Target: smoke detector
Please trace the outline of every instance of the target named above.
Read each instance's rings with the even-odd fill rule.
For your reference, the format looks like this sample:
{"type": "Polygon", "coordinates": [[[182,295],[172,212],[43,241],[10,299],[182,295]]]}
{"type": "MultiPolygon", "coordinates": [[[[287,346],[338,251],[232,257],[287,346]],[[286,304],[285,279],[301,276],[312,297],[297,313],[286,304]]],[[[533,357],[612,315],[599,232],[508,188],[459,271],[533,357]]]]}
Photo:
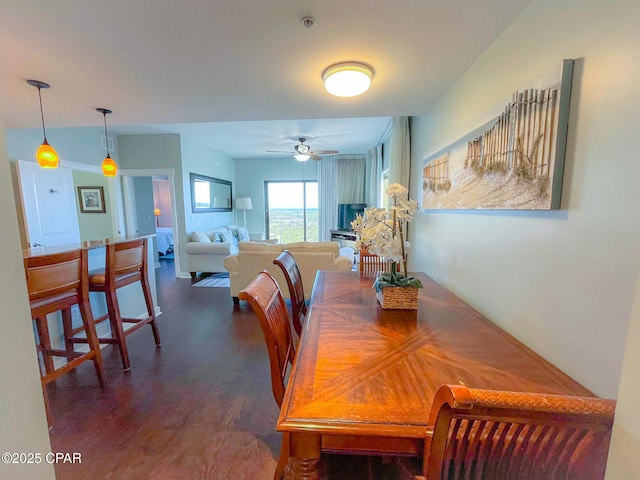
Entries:
{"type": "Polygon", "coordinates": [[[306,16],[301,19],[301,23],[304,27],[308,29],[313,27],[315,24],[315,20],[313,17],[309,16],[306,16]]]}

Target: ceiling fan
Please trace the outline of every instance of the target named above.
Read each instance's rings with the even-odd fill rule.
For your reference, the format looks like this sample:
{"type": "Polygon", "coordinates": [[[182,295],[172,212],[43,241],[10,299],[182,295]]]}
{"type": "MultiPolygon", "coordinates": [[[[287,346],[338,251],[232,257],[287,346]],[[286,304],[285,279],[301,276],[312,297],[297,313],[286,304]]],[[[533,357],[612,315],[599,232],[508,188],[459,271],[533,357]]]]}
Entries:
{"type": "Polygon", "coordinates": [[[313,151],[309,145],[305,144],[306,138],[304,137],[299,137],[298,140],[301,143],[294,146],[294,151],[272,151],[268,150],[267,153],[286,153],[294,156],[298,160],[303,162],[311,158],[317,161],[322,159],[319,155],[334,154],[340,153],[336,150],[317,150],[313,151]]]}

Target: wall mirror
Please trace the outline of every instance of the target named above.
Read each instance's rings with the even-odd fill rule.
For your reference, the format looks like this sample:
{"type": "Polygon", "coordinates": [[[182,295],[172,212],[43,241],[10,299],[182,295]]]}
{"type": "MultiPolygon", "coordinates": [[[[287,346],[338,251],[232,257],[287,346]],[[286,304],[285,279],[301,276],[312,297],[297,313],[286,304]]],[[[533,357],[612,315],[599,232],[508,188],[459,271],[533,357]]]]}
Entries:
{"type": "Polygon", "coordinates": [[[228,212],[232,211],[232,185],[231,181],[219,179],[193,173],[190,173],[192,211],[192,213],[215,212],[228,212]]]}

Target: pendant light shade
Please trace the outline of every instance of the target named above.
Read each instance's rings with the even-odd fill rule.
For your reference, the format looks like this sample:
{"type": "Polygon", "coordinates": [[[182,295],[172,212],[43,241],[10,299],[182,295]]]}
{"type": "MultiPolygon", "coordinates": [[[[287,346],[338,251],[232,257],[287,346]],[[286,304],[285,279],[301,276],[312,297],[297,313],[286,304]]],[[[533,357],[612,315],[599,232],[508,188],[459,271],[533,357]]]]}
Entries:
{"type": "Polygon", "coordinates": [[[59,159],[58,155],[56,151],[48,142],[45,137],[43,142],[37,150],[36,153],[36,160],[40,167],[45,168],[57,168],[59,165],[59,159]]]}
{"type": "Polygon", "coordinates": [[[106,156],[102,163],[102,169],[103,175],[109,177],[113,177],[117,176],[117,165],[113,159],[108,155],[106,156]]]}
{"type": "Polygon", "coordinates": [[[59,158],[56,151],[48,142],[46,138],[46,134],[43,111],[41,95],[41,89],[46,89],[50,87],[50,85],[44,82],[36,80],[27,80],[28,84],[37,88],[38,90],[39,99],[43,133],[43,142],[38,149],[36,153],[36,159],[40,167],[45,168],[57,168],[59,164],[59,158]]]}
{"type": "Polygon", "coordinates": [[[104,122],[105,137],[107,149],[107,155],[104,159],[102,163],[102,171],[104,176],[109,177],[113,177],[117,176],[117,170],[118,168],[116,162],[110,157],[108,136],[107,132],[106,117],[107,114],[111,114],[113,112],[111,110],[103,108],[96,108],[97,111],[103,114],[104,122]]]}

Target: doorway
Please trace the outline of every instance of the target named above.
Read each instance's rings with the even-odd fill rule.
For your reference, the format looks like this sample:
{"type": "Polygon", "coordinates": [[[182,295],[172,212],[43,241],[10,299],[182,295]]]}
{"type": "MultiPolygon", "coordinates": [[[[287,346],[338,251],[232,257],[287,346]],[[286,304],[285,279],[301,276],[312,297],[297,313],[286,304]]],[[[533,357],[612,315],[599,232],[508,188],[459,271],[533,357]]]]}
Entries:
{"type": "Polygon", "coordinates": [[[160,253],[166,254],[171,250],[174,261],[174,273],[175,277],[180,277],[180,253],[178,236],[175,231],[177,223],[175,191],[175,169],[121,169],[123,193],[123,213],[125,226],[127,234],[150,233],[157,234],[154,238],[154,253],[155,263],[159,266],[160,253]],[[155,187],[158,182],[162,183],[161,187],[155,187]],[[164,246],[164,250],[159,251],[164,246]]]}

